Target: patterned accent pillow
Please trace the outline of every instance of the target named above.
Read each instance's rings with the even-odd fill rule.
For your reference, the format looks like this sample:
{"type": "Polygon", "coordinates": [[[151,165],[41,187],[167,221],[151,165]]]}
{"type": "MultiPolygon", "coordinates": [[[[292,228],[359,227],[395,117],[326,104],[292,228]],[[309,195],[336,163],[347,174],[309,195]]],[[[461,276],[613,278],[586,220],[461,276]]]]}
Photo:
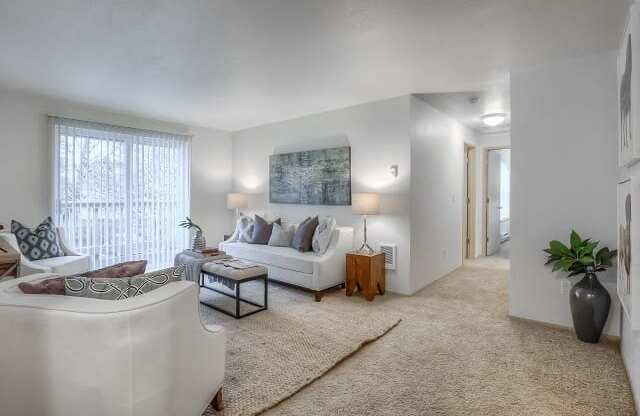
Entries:
{"type": "Polygon", "coordinates": [[[171,282],[182,280],[186,266],[184,265],[180,265],[175,267],[165,269],[136,276],[131,277],[129,281],[130,285],[129,297],[132,297],[144,294],[159,288],[171,282]]]}
{"type": "Polygon", "coordinates": [[[51,217],[47,217],[34,231],[13,219],[11,223],[11,231],[15,236],[22,254],[26,256],[29,260],[40,260],[54,257],[65,256],[58,240],[58,236],[52,221],[51,217]]]}
{"type": "Polygon", "coordinates": [[[109,300],[120,300],[128,298],[130,287],[129,278],[90,278],[79,276],[71,276],[65,278],[65,295],[70,296],[109,300]]]}
{"type": "Polygon", "coordinates": [[[332,234],[336,227],[336,220],[331,217],[325,217],[320,220],[318,225],[313,235],[312,240],[312,248],[316,255],[320,256],[325,254],[331,241],[332,234]]]}
{"type": "Polygon", "coordinates": [[[243,215],[237,220],[236,225],[234,232],[230,238],[224,241],[228,243],[237,242],[245,242],[251,238],[252,232],[252,227],[249,233],[249,229],[253,224],[253,219],[249,217],[243,215]]]}

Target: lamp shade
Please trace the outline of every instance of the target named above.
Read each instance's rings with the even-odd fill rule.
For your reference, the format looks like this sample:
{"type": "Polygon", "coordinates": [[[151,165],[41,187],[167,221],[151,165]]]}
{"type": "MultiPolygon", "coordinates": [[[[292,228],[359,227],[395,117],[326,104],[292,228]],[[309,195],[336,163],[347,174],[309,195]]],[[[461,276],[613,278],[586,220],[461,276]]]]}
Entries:
{"type": "Polygon", "coordinates": [[[246,209],[248,206],[248,198],[246,194],[240,193],[228,193],[227,196],[227,205],[228,209],[246,209]]]}
{"type": "Polygon", "coordinates": [[[374,215],[379,213],[380,200],[379,195],[375,193],[354,193],[352,196],[352,212],[356,214],[365,215],[374,215]]]}

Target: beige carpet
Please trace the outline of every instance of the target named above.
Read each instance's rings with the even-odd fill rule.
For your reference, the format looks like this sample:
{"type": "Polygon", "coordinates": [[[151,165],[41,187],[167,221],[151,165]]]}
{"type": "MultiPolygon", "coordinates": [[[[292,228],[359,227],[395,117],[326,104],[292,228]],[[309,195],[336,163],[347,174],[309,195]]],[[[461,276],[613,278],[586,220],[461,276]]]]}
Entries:
{"type": "MultiPolygon", "coordinates": [[[[373,307],[364,312],[359,301],[351,302],[337,292],[320,303],[315,303],[311,294],[275,285],[270,286],[270,309],[238,320],[234,319],[201,305],[201,314],[205,323],[216,323],[225,326],[228,332],[226,375],[224,385],[224,411],[216,412],[209,406],[204,415],[254,415],[274,406],[324,374],[342,360],[358,350],[366,343],[374,341],[392,329],[400,320],[397,314],[380,311],[373,307]]],[[[231,309],[233,305],[231,299],[203,290],[202,298],[231,309]]],[[[262,284],[248,284],[243,296],[261,303],[262,284]]],[[[254,307],[243,307],[243,312],[254,307]]]]}
{"type": "Polygon", "coordinates": [[[367,304],[361,299],[348,299],[338,292],[330,297],[331,302],[322,302],[320,307],[331,308],[339,302],[353,302],[365,314],[371,311],[400,314],[403,321],[385,336],[366,346],[301,391],[269,411],[264,415],[399,415],[403,416],[424,415],[533,415],[618,416],[635,414],[630,389],[617,346],[609,344],[590,345],[576,341],[572,333],[509,319],[507,315],[507,272],[504,261],[491,259],[467,265],[409,298],[387,295],[367,304]]]}

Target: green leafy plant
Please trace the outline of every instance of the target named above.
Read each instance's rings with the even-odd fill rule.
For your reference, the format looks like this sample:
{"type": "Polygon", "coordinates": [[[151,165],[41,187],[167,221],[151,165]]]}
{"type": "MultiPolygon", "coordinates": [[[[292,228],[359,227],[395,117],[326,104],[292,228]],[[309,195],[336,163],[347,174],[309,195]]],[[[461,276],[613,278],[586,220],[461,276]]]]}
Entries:
{"type": "Polygon", "coordinates": [[[611,250],[607,247],[603,247],[593,254],[600,242],[597,241],[593,242],[589,239],[584,240],[573,230],[570,236],[570,242],[569,247],[557,240],[550,241],[549,248],[542,250],[549,255],[545,265],[553,265],[553,271],[559,270],[569,273],[569,277],[586,273],[589,271],[600,272],[606,270],[613,265],[613,260],[617,254],[617,250],[611,250]]]}
{"type": "Polygon", "coordinates": [[[202,233],[202,231],[201,227],[194,223],[190,217],[186,217],[184,221],[180,222],[178,225],[183,228],[188,229],[195,228],[197,233],[202,233]]]}

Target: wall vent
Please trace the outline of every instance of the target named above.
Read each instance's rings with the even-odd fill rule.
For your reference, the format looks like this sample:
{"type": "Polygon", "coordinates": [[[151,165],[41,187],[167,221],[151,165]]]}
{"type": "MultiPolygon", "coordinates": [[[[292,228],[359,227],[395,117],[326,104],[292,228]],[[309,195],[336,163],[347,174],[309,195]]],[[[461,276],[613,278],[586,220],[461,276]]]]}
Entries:
{"type": "Polygon", "coordinates": [[[397,264],[397,244],[380,243],[380,250],[385,256],[385,269],[396,270],[397,264]]]}

